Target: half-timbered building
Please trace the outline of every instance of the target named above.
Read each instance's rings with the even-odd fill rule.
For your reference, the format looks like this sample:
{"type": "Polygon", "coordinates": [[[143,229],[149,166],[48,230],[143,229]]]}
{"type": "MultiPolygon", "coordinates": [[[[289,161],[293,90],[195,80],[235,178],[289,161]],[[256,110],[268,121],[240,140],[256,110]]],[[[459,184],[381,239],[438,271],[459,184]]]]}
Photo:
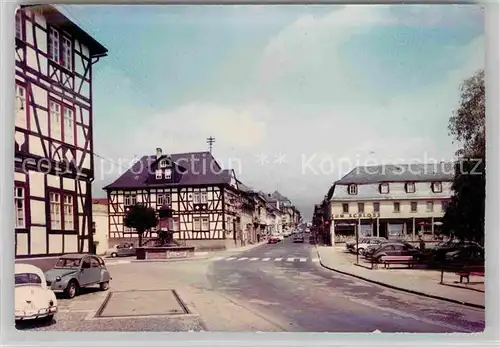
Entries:
{"type": "Polygon", "coordinates": [[[102,57],[106,56],[107,49],[51,5],[23,6],[15,12],[15,128],[14,132],[15,148],[15,183],[14,187],[15,225],[15,257],[58,255],[64,253],[88,252],[92,250],[92,232],[91,187],[94,176],[93,147],[92,66],[102,57]]]}
{"type": "MultiPolygon", "coordinates": [[[[238,182],[233,170],[222,169],[210,152],[203,152],[172,154],[164,154],[158,147],[156,155],[144,156],[112,183],[104,187],[108,197],[110,245],[123,241],[135,241],[137,237],[136,232],[124,226],[123,221],[128,209],[137,204],[143,204],[156,210],[167,205],[172,211],[172,224],[169,228],[174,232],[174,239],[189,245],[204,247],[232,247],[238,239],[240,217],[239,213],[242,203],[241,193],[238,188],[238,182]]],[[[145,239],[157,237],[157,230],[146,231],[145,239]]]]}

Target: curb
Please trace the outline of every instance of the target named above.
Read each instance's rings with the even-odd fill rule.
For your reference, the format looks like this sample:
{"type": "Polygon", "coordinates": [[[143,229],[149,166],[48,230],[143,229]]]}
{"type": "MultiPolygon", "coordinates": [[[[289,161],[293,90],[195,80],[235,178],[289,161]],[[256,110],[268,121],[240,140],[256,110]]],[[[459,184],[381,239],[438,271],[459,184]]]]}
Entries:
{"type": "Polygon", "coordinates": [[[204,260],[209,258],[209,256],[196,257],[195,255],[195,257],[185,258],[180,258],[174,259],[176,258],[168,259],[160,259],[140,260],[131,260],[130,263],[142,263],[161,262],[184,262],[189,261],[204,260]]]}
{"type": "Polygon", "coordinates": [[[373,280],[360,276],[350,273],[329,267],[323,264],[319,252],[316,247],[316,252],[318,256],[320,265],[324,268],[345,275],[359,279],[368,282],[372,283],[388,288],[409,293],[412,294],[444,301],[464,305],[470,307],[481,309],[485,309],[485,305],[480,305],[468,302],[465,302],[448,298],[417,291],[403,288],[395,286],[381,282],[373,280]]]}

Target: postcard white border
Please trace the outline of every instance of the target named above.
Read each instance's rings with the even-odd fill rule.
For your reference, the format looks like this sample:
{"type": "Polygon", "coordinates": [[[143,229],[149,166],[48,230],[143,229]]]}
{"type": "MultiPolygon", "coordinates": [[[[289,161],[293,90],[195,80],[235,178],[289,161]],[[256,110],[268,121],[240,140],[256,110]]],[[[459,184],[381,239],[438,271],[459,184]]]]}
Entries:
{"type": "MultiPolygon", "coordinates": [[[[0,106],[2,113],[0,132],[0,218],[2,229],[0,242],[2,247],[1,260],[1,282],[2,286],[1,299],[1,342],[3,346],[78,347],[126,347],[151,345],[152,346],[173,346],[178,347],[209,346],[240,347],[244,346],[279,347],[307,346],[311,347],[336,346],[418,346],[423,345],[427,347],[438,346],[488,346],[499,340],[498,328],[500,324],[498,313],[499,309],[499,252],[500,216],[499,161],[500,157],[499,84],[500,71],[498,67],[500,18],[500,5],[497,1],[484,4],[486,9],[485,32],[486,38],[487,150],[486,247],[486,273],[486,329],[484,334],[376,334],[278,333],[128,333],[120,332],[106,333],[94,332],[90,335],[85,332],[32,332],[15,330],[13,320],[13,288],[7,284],[13,284],[13,276],[14,242],[13,207],[13,198],[14,146],[12,130],[14,126],[14,92],[13,88],[14,72],[14,54],[1,54],[2,90],[0,106]]],[[[14,14],[16,3],[2,0],[0,13],[2,26],[2,52],[11,52],[14,45],[14,14]]],[[[248,3],[265,4],[269,1],[174,1],[178,3],[248,3]]],[[[273,3],[342,3],[339,1],[271,1],[273,3]]],[[[404,1],[408,3],[465,3],[457,1],[404,1]]],[[[401,3],[401,1],[355,1],[351,3],[401,3]]],[[[50,3],[84,3],[75,1],[54,1],[50,3]]],[[[147,1],[151,3],[172,3],[173,1],[147,1]]],[[[86,1],[85,3],[104,3],[100,1],[86,1]]],[[[123,3],[135,3],[135,1],[119,1],[123,3]]]]}

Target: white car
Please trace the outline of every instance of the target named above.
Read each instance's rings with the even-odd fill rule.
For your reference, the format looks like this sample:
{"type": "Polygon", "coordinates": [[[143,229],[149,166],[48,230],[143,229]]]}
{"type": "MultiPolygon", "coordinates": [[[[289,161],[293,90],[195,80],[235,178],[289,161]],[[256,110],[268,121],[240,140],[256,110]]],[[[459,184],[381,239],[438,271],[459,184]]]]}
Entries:
{"type": "Polygon", "coordinates": [[[41,269],[33,265],[27,264],[15,264],[15,320],[20,321],[38,319],[45,319],[51,322],[57,311],[57,300],[54,292],[47,287],[45,275],[41,269]]]}

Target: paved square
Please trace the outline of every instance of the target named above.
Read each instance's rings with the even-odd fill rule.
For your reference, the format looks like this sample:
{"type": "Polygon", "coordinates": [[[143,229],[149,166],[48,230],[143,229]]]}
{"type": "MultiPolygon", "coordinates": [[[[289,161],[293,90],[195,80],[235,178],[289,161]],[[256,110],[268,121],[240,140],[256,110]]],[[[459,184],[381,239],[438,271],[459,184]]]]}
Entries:
{"type": "Polygon", "coordinates": [[[96,317],[119,317],[142,316],[162,316],[169,315],[190,314],[174,290],[134,290],[132,291],[116,291],[109,294],[101,309],[97,312],[96,317]]]}

